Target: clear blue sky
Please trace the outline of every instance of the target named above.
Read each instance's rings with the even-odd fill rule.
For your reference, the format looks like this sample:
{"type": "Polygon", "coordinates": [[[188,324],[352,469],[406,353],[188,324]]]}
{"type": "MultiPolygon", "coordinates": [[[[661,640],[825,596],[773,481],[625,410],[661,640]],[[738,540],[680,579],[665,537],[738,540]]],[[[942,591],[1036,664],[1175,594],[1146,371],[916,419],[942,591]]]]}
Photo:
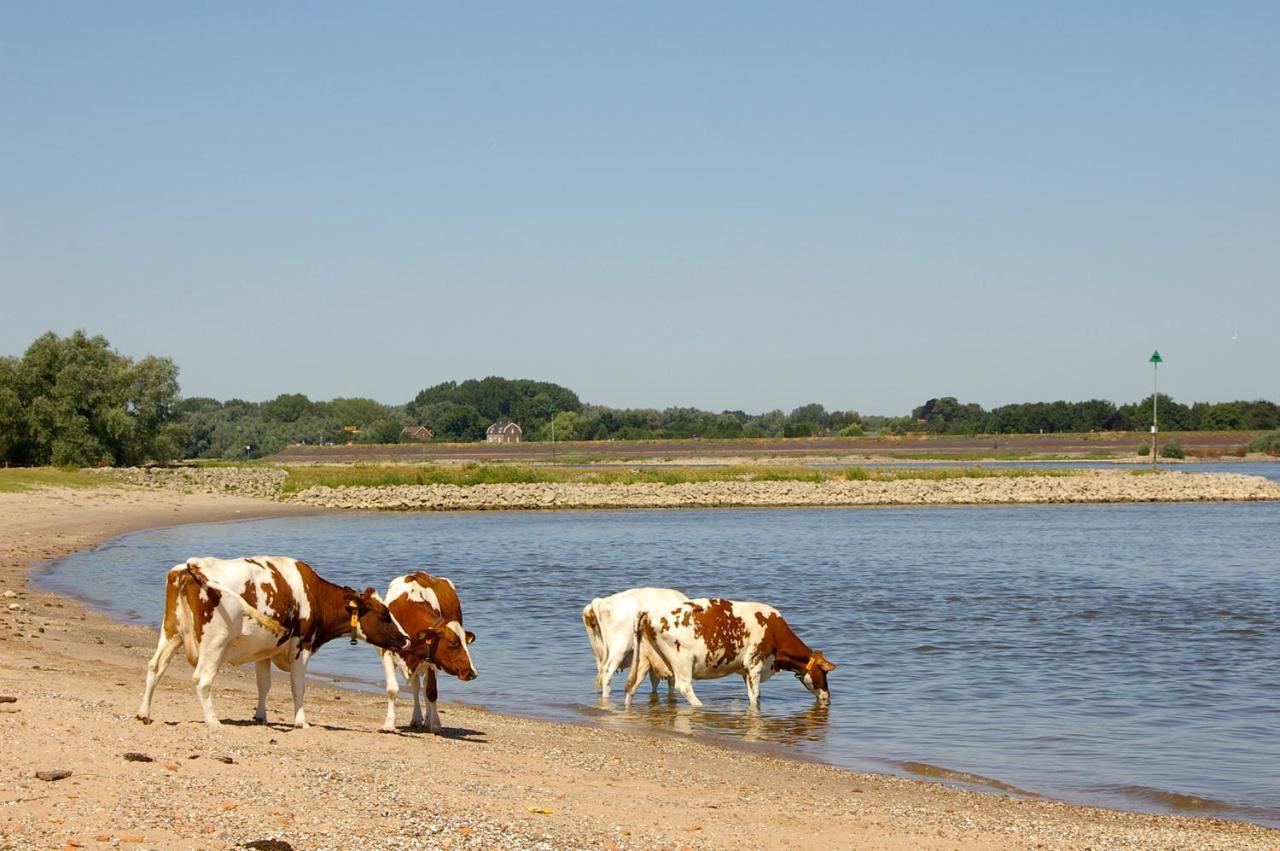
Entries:
{"type": "Polygon", "coordinates": [[[180,365],[183,394],[258,400],[289,392],[402,402],[438,381],[499,374],[559,381],[593,403],[627,407],[683,405],[754,412],[811,402],[869,413],[899,413],[941,394],[983,404],[1097,397],[1130,402],[1150,392],[1149,352],[1162,351],[1161,387],[1185,402],[1280,396],[1280,2],[1176,3],[500,4],[4,3],[0,13],[0,354],[18,354],[42,331],[102,333],[126,355],[166,354],[180,365]]]}

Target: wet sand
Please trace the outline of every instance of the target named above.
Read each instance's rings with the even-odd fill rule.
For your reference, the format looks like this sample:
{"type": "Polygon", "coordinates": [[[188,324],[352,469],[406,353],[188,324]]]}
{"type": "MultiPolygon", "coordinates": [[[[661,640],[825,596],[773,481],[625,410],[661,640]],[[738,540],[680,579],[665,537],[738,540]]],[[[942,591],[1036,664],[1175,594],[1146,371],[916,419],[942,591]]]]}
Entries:
{"type": "MultiPolygon", "coordinates": [[[[237,848],[252,840],[278,839],[302,848],[734,848],[754,846],[812,848],[1279,848],[1280,831],[1220,820],[1137,814],[974,792],[913,780],[850,772],[669,735],[543,722],[442,703],[446,735],[377,733],[385,706],[382,697],[313,684],[306,703],[314,728],[295,732],[282,723],[290,714],[287,680],[276,678],[267,726],[248,724],[254,701],[252,669],[225,670],[215,683],[215,702],[227,725],[215,736],[203,727],[185,661],[176,660],[156,696],[153,726],[133,721],[154,631],[116,623],[72,601],[30,589],[26,575],[34,566],[128,531],[155,526],[307,512],[315,509],[245,497],[127,488],[0,493],[0,593],[11,592],[0,607],[0,694],[17,700],[0,704],[5,756],[0,785],[0,848],[237,848]],[[57,782],[38,780],[35,772],[61,769],[73,772],[57,782]],[[125,752],[145,753],[153,762],[125,762],[125,752]]],[[[531,657],[529,676],[555,659],[531,657]]],[[[405,724],[409,709],[402,699],[399,718],[405,724]]]]}

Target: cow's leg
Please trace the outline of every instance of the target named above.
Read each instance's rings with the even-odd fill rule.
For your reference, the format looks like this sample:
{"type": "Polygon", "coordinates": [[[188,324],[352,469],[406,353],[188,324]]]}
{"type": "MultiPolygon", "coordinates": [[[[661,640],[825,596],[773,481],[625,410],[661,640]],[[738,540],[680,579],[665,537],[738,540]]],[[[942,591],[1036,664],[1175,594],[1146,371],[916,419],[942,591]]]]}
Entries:
{"type": "Polygon", "coordinates": [[[385,732],[395,732],[396,728],[395,721],[395,702],[398,694],[399,688],[395,667],[395,661],[392,653],[385,651],[381,653],[386,684],[387,710],[385,719],[381,729],[385,732]]]}
{"type": "Polygon", "coordinates": [[[758,707],[759,699],[759,672],[757,671],[748,669],[743,671],[742,676],[746,685],[749,704],[752,707],[758,707]]]}
{"type": "Polygon", "coordinates": [[[211,630],[206,630],[201,641],[197,663],[193,676],[197,697],[201,705],[205,723],[212,731],[218,731],[221,725],[213,706],[211,691],[212,682],[220,668],[230,644],[229,640],[225,635],[213,636],[211,630]]]}
{"type": "Polygon", "coordinates": [[[702,707],[702,703],[697,697],[692,688],[692,681],[678,677],[675,680],[675,686],[678,692],[685,697],[688,702],[695,707],[702,707]]]}
{"type": "Polygon", "coordinates": [[[421,703],[421,693],[422,680],[421,667],[410,674],[409,681],[412,691],[414,705],[413,712],[410,724],[411,729],[420,730],[423,725],[423,719],[421,703]]]}
{"type": "Polygon", "coordinates": [[[427,730],[438,735],[442,730],[442,726],[437,709],[438,691],[437,676],[435,669],[431,667],[427,674],[427,730]]]}
{"type": "Polygon", "coordinates": [[[601,667],[598,683],[601,690],[601,697],[608,699],[611,687],[611,680],[619,669],[627,666],[631,660],[629,658],[633,653],[628,645],[627,647],[608,647],[606,652],[604,661],[601,667]]]}
{"type": "Polygon", "coordinates": [[[694,661],[691,653],[684,656],[679,656],[670,664],[677,691],[693,706],[698,707],[702,706],[702,702],[698,699],[692,688],[692,682],[694,678],[694,661]]]}
{"type": "Polygon", "coordinates": [[[164,673],[171,661],[173,654],[182,643],[181,635],[176,634],[168,638],[162,633],[155,652],[148,663],[144,693],[136,717],[144,723],[150,723],[150,710],[155,688],[159,679],[164,673]]]}
{"type": "Polygon", "coordinates": [[[271,661],[269,657],[256,663],[256,676],[258,695],[258,701],[254,716],[254,721],[260,723],[267,723],[267,698],[271,685],[271,661]]]}
{"type": "Polygon", "coordinates": [[[310,655],[309,651],[301,650],[297,658],[293,660],[290,671],[291,684],[295,710],[294,721],[294,728],[306,729],[310,726],[307,722],[303,705],[303,701],[305,690],[305,674],[310,655]]]}
{"type": "Polygon", "coordinates": [[[631,669],[628,677],[624,705],[630,707],[634,694],[645,677],[650,672],[651,667],[645,653],[641,652],[632,652],[631,669]]]}

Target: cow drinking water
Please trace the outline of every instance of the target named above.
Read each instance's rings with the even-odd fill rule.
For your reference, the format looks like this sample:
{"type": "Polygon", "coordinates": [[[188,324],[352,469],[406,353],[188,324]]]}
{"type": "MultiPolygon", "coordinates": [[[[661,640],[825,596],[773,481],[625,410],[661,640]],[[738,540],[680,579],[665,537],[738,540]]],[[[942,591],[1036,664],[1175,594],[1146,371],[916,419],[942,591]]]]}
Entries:
{"type": "Polygon", "coordinates": [[[151,703],[156,685],[180,645],[193,668],[196,693],[207,725],[215,731],[221,726],[211,700],[211,683],[221,666],[256,662],[258,699],[254,720],[265,723],[271,661],[290,673],[294,704],[294,726],[308,727],[303,707],[306,669],[311,656],[330,640],[346,635],[386,648],[406,647],[410,642],[372,587],[362,592],[326,581],[304,562],[276,555],[234,559],[193,558],[168,570],[164,619],[156,651],[148,664],[145,691],[136,717],[149,724],[151,703]]]}
{"type": "Polygon", "coordinates": [[[693,679],[713,679],[736,673],[744,678],[751,707],[759,704],[759,685],[778,671],[791,671],[823,704],[830,700],[826,674],[838,667],[800,640],[775,608],[758,603],[703,598],[686,601],[674,609],[641,611],[638,616],[633,644],[634,661],[627,683],[627,705],[642,679],[651,667],[661,676],[673,676],[676,690],[694,706],[702,706],[692,688],[693,679]]]}

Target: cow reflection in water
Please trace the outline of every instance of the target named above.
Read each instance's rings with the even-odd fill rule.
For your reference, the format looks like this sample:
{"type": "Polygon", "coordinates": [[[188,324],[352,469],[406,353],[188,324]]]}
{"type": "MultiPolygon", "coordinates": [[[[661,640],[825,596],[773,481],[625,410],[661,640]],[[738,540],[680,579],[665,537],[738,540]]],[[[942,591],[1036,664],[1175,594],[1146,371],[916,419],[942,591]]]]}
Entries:
{"type": "Polygon", "coordinates": [[[629,726],[638,720],[655,728],[687,735],[722,734],[750,742],[765,742],[789,745],[808,742],[817,743],[825,741],[829,727],[829,704],[816,703],[806,708],[783,714],[763,713],[756,707],[748,707],[744,713],[737,701],[723,710],[696,707],[659,700],[655,695],[643,711],[626,711],[603,714],[591,713],[593,721],[629,726]]]}

